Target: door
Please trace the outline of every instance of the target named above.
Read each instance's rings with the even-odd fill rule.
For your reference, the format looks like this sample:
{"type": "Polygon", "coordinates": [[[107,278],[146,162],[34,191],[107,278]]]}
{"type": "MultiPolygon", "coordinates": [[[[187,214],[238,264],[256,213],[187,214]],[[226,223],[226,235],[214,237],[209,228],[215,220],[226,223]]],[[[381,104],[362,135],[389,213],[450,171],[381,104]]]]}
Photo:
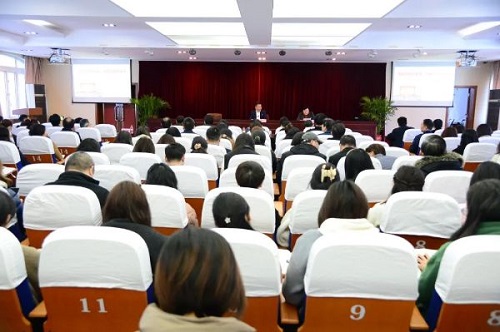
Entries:
{"type": "Polygon", "coordinates": [[[477,86],[456,86],[454,90],[454,99],[453,106],[448,108],[447,121],[447,127],[454,123],[458,123],[462,124],[466,128],[474,128],[474,118],[477,86]]]}

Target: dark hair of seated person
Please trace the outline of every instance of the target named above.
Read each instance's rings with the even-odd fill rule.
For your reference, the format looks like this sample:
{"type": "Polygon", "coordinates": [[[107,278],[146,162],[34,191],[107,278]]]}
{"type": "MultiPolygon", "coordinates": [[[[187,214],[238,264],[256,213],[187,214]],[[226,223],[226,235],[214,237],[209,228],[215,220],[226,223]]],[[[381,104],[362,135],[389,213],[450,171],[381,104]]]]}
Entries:
{"type": "Polygon", "coordinates": [[[441,134],[441,137],[445,138],[446,137],[458,137],[458,135],[457,131],[455,127],[446,127],[441,134]]]}
{"type": "Polygon", "coordinates": [[[15,216],[16,212],[16,206],[14,202],[14,201],[9,194],[4,191],[0,191],[0,227],[6,227],[11,219],[15,216]]]}
{"type": "Polygon", "coordinates": [[[191,153],[202,153],[207,154],[208,144],[206,140],[202,137],[201,136],[197,136],[193,138],[191,146],[191,153]]]}
{"type": "Polygon", "coordinates": [[[178,160],[180,161],[184,156],[186,152],[185,148],[182,144],[178,143],[172,143],[165,147],[165,157],[167,161],[174,161],[178,160]]]}
{"type": "Polygon", "coordinates": [[[34,124],[30,127],[29,131],[29,135],[32,136],[44,136],[46,129],[44,125],[38,124],[34,124]]]}
{"type": "Polygon", "coordinates": [[[151,226],[151,214],[148,202],[144,190],[137,184],[130,181],[122,181],[113,187],[108,196],[102,211],[103,219],[103,223],[107,222],[114,219],[127,219],[132,222],[149,226],[151,226]]]}
{"type": "Polygon", "coordinates": [[[143,136],[136,143],[133,149],[133,152],[142,152],[155,154],[155,147],[153,142],[150,138],[143,136]]]}
{"type": "Polygon", "coordinates": [[[220,228],[236,228],[253,230],[249,223],[250,219],[250,209],[248,204],[242,196],[236,193],[230,192],[223,192],[218,195],[213,202],[212,211],[216,226],[220,228]]]}
{"type": "Polygon", "coordinates": [[[254,141],[255,145],[265,145],[266,140],[266,136],[263,130],[259,129],[257,130],[252,131],[251,135],[254,141]]]}
{"type": "Polygon", "coordinates": [[[245,133],[241,133],[236,139],[235,142],[233,149],[233,151],[238,151],[244,148],[250,148],[251,150],[255,150],[255,145],[254,141],[250,135],[245,133]]]}
{"type": "Polygon", "coordinates": [[[265,172],[262,166],[258,163],[254,161],[245,161],[240,163],[237,168],[235,174],[236,179],[237,183],[240,187],[244,187],[253,188],[257,189],[261,187],[265,178],[265,172]]]}
{"type": "Polygon", "coordinates": [[[10,142],[10,132],[7,127],[0,126],[0,141],[6,141],[10,142]]]}
{"type": "Polygon", "coordinates": [[[419,169],[413,166],[403,165],[396,172],[393,177],[393,181],[394,183],[391,191],[391,195],[399,192],[408,191],[422,191],[424,185],[425,179],[425,174],[419,169]]]}
{"type": "Polygon", "coordinates": [[[296,146],[302,143],[302,137],[304,134],[304,132],[300,131],[298,132],[296,132],[293,136],[291,143],[292,146],[296,146]]]}
{"type": "Polygon", "coordinates": [[[174,137],[181,137],[181,134],[178,128],[176,127],[171,127],[167,129],[166,134],[168,134],[174,137]]]}
{"type": "Polygon", "coordinates": [[[329,163],[322,163],[316,167],[312,174],[311,180],[309,186],[310,184],[311,189],[316,190],[328,190],[331,185],[336,182],[340,181],[340,177],[334,164],[329,163]]]}
{"type": "Polygon", "coordinates": [[[486,161],[479,164],[479,165],[474,172],[471,178],[470,182],[470,186],[482,180],[491,179],[496,179],[500,180],[500,164],[499,164],[495,162],[488,161],[486,161]]]}
{"type": "Polygon", "coordinates": [[[350,150],[347,154],[345,158],[345,175],[346,179],[354,181],[357,177],[362,171],[370,169],[374,169],[372,161],[370,157],[366,151],[362,149],[356,148],[357,149],[350,150]]]}
{"type": "Polygon", "coordinates": [[[430,135],[422,144],[421,150],[424,156],[441,156],[445,154],[446,152],[446,142],[441,136],[437,135],[430,135]]]}
{"type": "Polygon", "coordinates": [[[141,135],[145,135],[150,137],[151,139],[151,135],[148,127],[146,126],[138,126],[136,131],[135,134],[136,137],[141,135]]]}
{"type": "Polygon", "coordinates": [[[77,151],[94,152],[101,152],[101,147],[100,145],[95,139],[91,138],[87,138],[83,139],[77,148],[77,151]]]}
{"type": "Polygon", "coordinates": [[[169,237],[162,249],[157,264],[154,285],[157,302],[160,309],[170,314],[181,315],[192,314],[198,318],[212,316],[221,317],[233,314],[238,318],[242,317],[246,303],[245,292],[239,269],[230,246],[224,238],[215,232],[201,228],[187,227],[169,237]]]}
{"type": "Polygon", "coordinates": [[[118,132],[116,137],[114,143],[121,143],[126,144],[133,145],[132,138],[131,134],[128,132],[123,130],[118,132]]]}
{"type": "Polygon", "coordinates": [[[333,183],[328,190],[318,214],[318,227],[328,218],[349,219],[353,219],[366,218],[368,213],[369,207],[366,197],[362,190],[353,182],[348,180],[333,183]]]}
{"type": "Polygon", "coordinates": [[[163,134],[158,141],[158,144],[171,144],[176,142],[173,136],[169,134],[163,134]]]}
{"type": "Polygon", "coordinates": [[[145,184],[157,185],[161,185],[173,188],[178,190],[178,184],[176,176],[172,169],[168,165],[164,163],[157,163],[152,165],[149,169],[147,173],[145,184]]]}

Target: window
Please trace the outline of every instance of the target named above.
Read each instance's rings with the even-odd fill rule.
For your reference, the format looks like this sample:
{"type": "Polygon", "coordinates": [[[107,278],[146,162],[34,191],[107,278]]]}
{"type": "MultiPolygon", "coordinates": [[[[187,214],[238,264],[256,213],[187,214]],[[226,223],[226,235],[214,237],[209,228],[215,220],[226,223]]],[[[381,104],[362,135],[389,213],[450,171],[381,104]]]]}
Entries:
{"type": "Polygon", "coordinates": [[[5,118],[10,118],[17,117],[12,115],[12,110],[27,107],[26,91],[25,84],[25,69],[24,58],[3,54],[0,54],[0,109],[1,115],[5,118]]]}

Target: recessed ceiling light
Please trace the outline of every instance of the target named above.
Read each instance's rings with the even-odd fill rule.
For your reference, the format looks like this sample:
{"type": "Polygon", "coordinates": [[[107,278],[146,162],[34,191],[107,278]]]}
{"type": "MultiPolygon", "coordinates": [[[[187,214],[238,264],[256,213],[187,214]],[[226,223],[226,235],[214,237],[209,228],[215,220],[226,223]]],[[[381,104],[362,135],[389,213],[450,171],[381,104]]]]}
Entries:
{"type": "Polygon", "coordinates": [[[265,55],[266,53],[266,51],[257,51],[256,54],[259,55],[265,55]]]}
{"type": "Polygon", "coordinates": [[[337,53],[336,51],[336,55],[345,55],[346,53],[342,51],[338,51],[337,53]]]}
{"type": "Polygon", "coordinates": [[[266,57],[258,57],[258,60],[261,61],[265,61],[266,59],[266,57]]]}
{"type": "Polygon", "coordinates": [[[116,24],[112,23],[106,23],[102,24],[104,27],[116,27],[116,24]]]}
{"type": "Polygon", "coordinates": [[[332,58],[328,60],[335,61],[336,61],[336,58],[332,58]]]}
{"type": "Polygon", "coordinates": [[[179,50],[178,49],[177,54],[185,54],[188,52],[185,50],[179,50]]]}
{"type": "Polygon", "coordinates": [[[407,28],[410,29],[419,29],[423,27],[420,25],[415,25],[411,24],[413,25],[408,25],[407,28]]]}
{"type": "Polygon", "coordinates": [[[195,60],[198,58],[194,56],[190,56],[189,59],[190,60],[195,60]]]}
{"type": "Polygon", "coordinates": [[[49,22],[42,20],[37,20],[25,19],[24,22],[38,26],[53,26],[53,24],[49,22]]]}
{"type": "Polygon", "coordinates": [[[31,49],[22,49],[21,52],[33,52],[33,50],[31,49]]]}
{"type": "Polygon", "coordinates": [[[490,22],[483,22],[475,24],[463,29],[458,32],[461,36],[466,36],[474,34],[482,31],[487,30],[500,25],[500,21],[494,21],[490,22]]]}
{"type": "Polygon", "coordinates": [[[36,35],[39,33],[32,31],[25,31],[24,34],[29,35],[36,35]]]}

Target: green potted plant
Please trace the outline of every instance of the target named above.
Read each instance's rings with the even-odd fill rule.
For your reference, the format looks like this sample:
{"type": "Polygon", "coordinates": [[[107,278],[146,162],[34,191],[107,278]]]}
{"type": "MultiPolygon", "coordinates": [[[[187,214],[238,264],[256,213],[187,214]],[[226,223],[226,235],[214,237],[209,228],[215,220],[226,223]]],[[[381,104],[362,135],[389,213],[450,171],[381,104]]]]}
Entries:
{"type": "Polygon", "coordinates": [[[139,126],[145,125],[148,119],[158,115],[160,110],[164,108],[170,109],[169,103],[158,97],[152,94],[144,95],[139,98],[131,98],[131,103],[137,106],[137,120],[139,126]]]}
{"type": "Polygon", "coordinates": [[[388,119],[393,115],[397,109],[397,107],[393,106],[391,101],[385,98],[381,97],[375,97],[371,98],[367,96],[363,96],[360,103],[362,110],[361,116],[376,123],[377,134],[383,134],[385,128],[385,124],[388,119]]]}

